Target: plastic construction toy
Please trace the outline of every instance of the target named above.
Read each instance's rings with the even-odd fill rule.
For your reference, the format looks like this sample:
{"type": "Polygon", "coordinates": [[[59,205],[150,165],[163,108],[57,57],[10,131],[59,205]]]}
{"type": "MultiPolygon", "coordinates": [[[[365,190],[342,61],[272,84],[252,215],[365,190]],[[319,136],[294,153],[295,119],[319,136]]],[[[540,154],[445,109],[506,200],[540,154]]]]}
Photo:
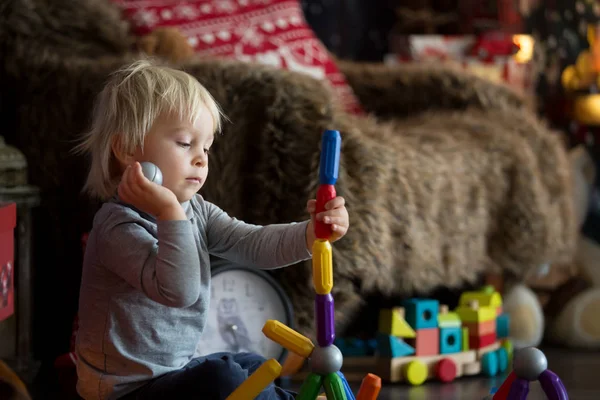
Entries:
{"type": "Polygon", "coordinates": [[[534,347],[528,347],[515,352],[513,363],[513,370],[500,387],[489,399],[496,400],[526,400],[529,390],[529,382],[538,380],[542,388],[548,399],[553,400],[568,400],[568,394],[563,384],[557,375],[547,368],[548,364],[546,357],[543,352],[534,347]]]}
{"type": "Polygon", "coordinates": [[[163,176],[161,170],[154,164],[150,162],[142,162],[140,163],[143,175],[149,180],[159,185],[162,185],[163,176]]]}
{"type": "MultiPolygon", "coordinates": [[[[295,399],[300,400],[316,400],[322,388],[324,389],[328,400],[375,400],[381,388],[381,378],[367,373],[355,398],[346,379],[340,370],[343,363],[342,352],[333,344],[336,336],[335,331],[334,301],[331,291],[333,287],[333,273],[332,248],[329,239],[332,233],[329,225],[315,220],[315,241],[312,248],[313,284],[316,292],[315,305],[315,312],[317,331],[317,346],[311,340],[276,320],[268,320],[261,331],[270,339],[303,358],[310,360],[311,373],[305,379],[295,399]]],[[[335,184],[338,178],[341,138],[339,131],[328,130],[323,133],[319,175],[320,183],[316,197],[316,213],[324,211],[326,203],[336,197],[335,184]]],[[[282,367],[276,360],[270,359],[259,368],[226,399],[229,400],[250,400],[255,398],[261,391],[281,374],[282,367]]]]}

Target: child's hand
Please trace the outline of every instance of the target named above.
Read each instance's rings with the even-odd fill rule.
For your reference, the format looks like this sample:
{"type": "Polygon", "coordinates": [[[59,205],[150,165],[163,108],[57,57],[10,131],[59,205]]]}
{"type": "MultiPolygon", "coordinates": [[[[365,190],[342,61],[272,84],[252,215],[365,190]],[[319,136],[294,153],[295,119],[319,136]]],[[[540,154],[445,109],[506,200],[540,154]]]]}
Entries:
{"type": "Polygon", "coordinates": [[[347,233],[349,226],[349,215],[345,205],[345,198],[338,196],[331,200],[325,204],[325,211],[315,215],[316,205],[316,200],[313,199],[308,201],[307,206],[307,210],[310,214],[314,225],[315,221],[322,221],[323,223],[331,225],[332,230],[332,234],[329,240],[330,242],[334,242],[340,239],[347,233]]]}
{"type": "Polygon", "coordinates": [[[133,164],[128,166],[123,174],[121,181],[118,187],[118,194],[121,199],[139,209],[160,219],[186,219],[185,214],[174,193],[166,187],[159,185],[148,180],[142,173],[141,166],[137,161],[133,164]]]}

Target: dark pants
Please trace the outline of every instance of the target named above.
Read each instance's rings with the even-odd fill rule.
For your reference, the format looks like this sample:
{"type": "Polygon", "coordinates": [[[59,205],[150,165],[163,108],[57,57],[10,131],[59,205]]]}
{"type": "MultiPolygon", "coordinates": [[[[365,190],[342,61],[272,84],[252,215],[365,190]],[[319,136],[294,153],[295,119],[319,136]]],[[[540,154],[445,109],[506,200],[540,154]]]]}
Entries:
{"type": "MultiPolygon", "coordinates": [[[[194,359],[181,369],[164,375],[153,380],[134,392],[124,396],[120,400],[147,400],[184,399],[188,398],[212,400],[224,400],[230,394],[256,370],[266,361],[263,357],[252,353],[216,353],[194,359]]],[[[294,400],[296,394],[284,390],[270,383],[255,399],[260,400],[294,400]]]]}

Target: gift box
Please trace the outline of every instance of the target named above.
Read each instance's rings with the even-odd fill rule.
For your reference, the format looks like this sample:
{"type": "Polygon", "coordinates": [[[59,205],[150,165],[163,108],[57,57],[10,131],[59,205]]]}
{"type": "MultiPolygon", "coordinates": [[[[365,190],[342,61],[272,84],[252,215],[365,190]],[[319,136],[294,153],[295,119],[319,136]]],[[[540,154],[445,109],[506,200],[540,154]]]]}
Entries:
{"type": "Polygon", "coordinates": [[[536,80],[536,74],[532,58],[534,42],[528,35],[516,35],[500,32],[492,32],[480,36],[472,35],[459,35],[455,36],[439,35],[398,35],[390,37],[390,46],[391,52],[385,56],[384,62],[389,65],[393,65],[405,62],[442,62],[457,65],[479,76],[494,82],[503,82],[527,95],[534,95],[536,80]]]}

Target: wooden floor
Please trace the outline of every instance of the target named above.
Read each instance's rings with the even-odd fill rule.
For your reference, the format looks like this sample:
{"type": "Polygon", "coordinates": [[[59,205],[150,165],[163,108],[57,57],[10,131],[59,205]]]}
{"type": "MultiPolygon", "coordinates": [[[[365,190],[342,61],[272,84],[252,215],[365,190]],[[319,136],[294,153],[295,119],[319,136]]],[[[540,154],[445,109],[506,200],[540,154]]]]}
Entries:
{"type": "MultiPolygon", "coordinates": [[[[600,400],[600,352],[594,352],[572,351],[560,349],[544,349],[549,365],[549,369],[556,373],[561,379],[567,390],[571,400],[600,400]]],[[[460,378],[450,384],[441,384],[434,382],[429,382],[419,387],[413,387],[403,384],[384,384],[378,400],[428,400],[432,399],[455,400],[480,400],[489,394],[491,389],[502,385],[505,375],[493,378],[479,377],[470,377],[460,378]]],[[[527,400],[547,400],[538,383],[534,382],[530,386],[530,393],[527,400]]],[[[356,393],[360,383],[350,384],[356,393]]],[[[298,384],[293,384],[294,389],[298,389],[298,384]]]]}
{"type": "MultiPolygon", "coordinates": [[[[543,349],[548,359],[550,369],[560,377],[568,391],[570,400],[600,400],[600,352],[571,351],[560,349],[543,349]]],[[[465,377],[448,384],[441,384],[434,382],[428,382],[419,387],[412,387],[405,384],[384,384],[378,400],[428,400],[432,399],[453,400],[481,400],[488,395],[491,389],[501,385],[505,376],[492,378],[480,377],[465,377]]],[[[38,380],[36,390],[32,391],[34,400],[40,399],[59,400],[70,400],[70,398],[53,392],[54,381],[45,379],[38,380]]],[[[536,381],[530,385],[530,394],[527,400],[547,400],[536,381]]],[[[301,382],[291,383],[291,390],[298,390],[301,382]]],[[[360,382],[350,384],[356,394],[360,382]]]]}

